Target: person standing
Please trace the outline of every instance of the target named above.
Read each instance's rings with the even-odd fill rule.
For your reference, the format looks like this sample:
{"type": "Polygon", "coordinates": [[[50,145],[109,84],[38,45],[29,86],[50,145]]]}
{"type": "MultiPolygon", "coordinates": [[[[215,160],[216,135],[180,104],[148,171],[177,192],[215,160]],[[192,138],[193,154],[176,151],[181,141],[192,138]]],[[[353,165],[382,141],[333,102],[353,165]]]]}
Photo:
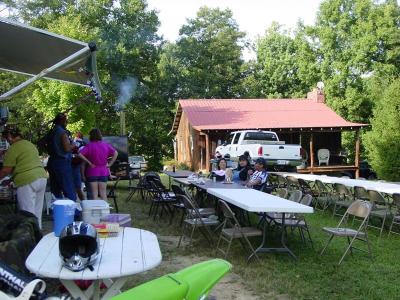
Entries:
{"type": "Polygon", "coordinates": [[[79,157],[79,153],[81,149],[85,146],[85,144],[83,140],[83,136],[81,132],[76,132],[74,140],[73,138],[72,159],[71,165],[72,167],[72,174],[73,182],[75,189],[76,193],[80,200],[84,200],[85,198],[84,194],[82,190],[82,180],[81,171],[83,160],[79,157]]]}
{"type": "Polygon", "coordinates": [[[18,128],[7,129],[2,132],[2,137],[11,145],[5,155],[3,167],[0,171],[0,179],[1,179],[11,174],[15,185],[17,188],[17,196],[18,206],[20,210],[28,211],[36,216],[38,220],[39,227],[42,228],[42,213],[44,200],[44,196],[47,182],[47,174],[40,159],[37,148],[30,142],[22,138],[18,128]]]}
{"type": "Polygon", "coordinates": [[[89,136],[90,142],[81,150],[80,155],[81,158],[91,163],[86,168],[85,173],[86,179],[89,183],[93,199],[98,199],[107,200],[107,194],[106,190],[108,178],[110,174],[109,168],[113,165],[119,153],[110,145],[102,141],[102,135],[99,129],[95,128],[90,131],[89,136]]]}
{"type": "Polygon", "coordinates": [[[65,114],[59,113],[53,121],[54,126],[49,135],[48,146],[49,158],[47,167],[50,177],[50,186],[52,194],[58,199],[67,198],[76,202],[76,194],[73,182],[72,174],[71,159],[72,158],[71,153],[73,147],[69,138],[66,128],[67,122],[67,118],[65,114]]]}

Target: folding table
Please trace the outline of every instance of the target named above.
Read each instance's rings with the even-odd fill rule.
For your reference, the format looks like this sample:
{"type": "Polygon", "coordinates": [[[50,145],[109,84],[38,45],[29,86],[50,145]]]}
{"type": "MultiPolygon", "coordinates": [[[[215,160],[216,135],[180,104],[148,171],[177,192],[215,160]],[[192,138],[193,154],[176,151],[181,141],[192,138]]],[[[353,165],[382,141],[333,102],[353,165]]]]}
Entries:
{"type": "Polygon", "coordinates": [[[285,217],[285,213],[313,213],[314,211],[312,207],[304,205],[269,194],[252,189],[207,189],[207,193],[249,212],[261,213],[282,213],[282,222],[281,241],[282,247],[270,248],[266,247],[266,225],[264,226],[263,239],[261,245],[256,250],[256,252],[284,252],[289,253],[292,257],[296,259],[296,257],[292,251],[287,247],[285,239],[285,229],[284,231],[285,217]]]}
{"type": "Polygon", "coordinates": [[[107,288],[106,292],[102,295],[101,299],[108,299],[119,293],[121,288],[127,280],[128,276],[144,272],[157,266],[161,263],[162,257],[158,242],[156,235],[148,231],[134,228],[124,227],[117,237],[104,238],[100,239],[100,252],[96,262],[93,266],[93,271],[88,268],[79,272],[73,272],[63,267],[61,259],[59,255],[58,237],[51,233],[44,236],[28,257],[26,262],[26,266],[28,270],[40,277],[52,278],[59,279],[74,299],[88,300],[89,299],[100,299],[100,287],[101,283],[105,284],[107,288]],[[91,286],[85,291],[81,290],[75,282],[77,280],[93,280],[91,286]]]}

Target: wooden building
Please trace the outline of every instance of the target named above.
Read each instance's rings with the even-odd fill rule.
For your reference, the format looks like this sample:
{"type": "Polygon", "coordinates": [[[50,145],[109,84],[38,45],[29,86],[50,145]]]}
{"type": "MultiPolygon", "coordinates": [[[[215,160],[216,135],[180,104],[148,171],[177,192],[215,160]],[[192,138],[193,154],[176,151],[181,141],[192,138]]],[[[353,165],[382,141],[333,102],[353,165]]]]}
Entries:
{"type": "Polygon", "coordinates": [[[358,173],[359,161],[359,139],[357,133],[356,152],[356,157],[354,165],[346,165],[343,161],[343,154],[341,142],[341,132],[347,130],[358,132],[365,124],[354,123],[346,121],[326,105],[324,94],[316,88],[304,99],[193,99],[179,100],[178,105],[171,132],[174,136],[175,159],[179,162],[188,164],[193,170],[209,170],[210,160],[214,155],[218,142],[226,140],[230,132],[237,130],[253,129],[268,130],[277,132],[280,139],[290,144],[300,144],[308,153],[308,167],[298,171],[311,173],[342,171],[346,170],[358,173]],[[331,157],[329,166],[317,166],[318,162],[316,156],[317,149],[330,149],[331,157]]]}

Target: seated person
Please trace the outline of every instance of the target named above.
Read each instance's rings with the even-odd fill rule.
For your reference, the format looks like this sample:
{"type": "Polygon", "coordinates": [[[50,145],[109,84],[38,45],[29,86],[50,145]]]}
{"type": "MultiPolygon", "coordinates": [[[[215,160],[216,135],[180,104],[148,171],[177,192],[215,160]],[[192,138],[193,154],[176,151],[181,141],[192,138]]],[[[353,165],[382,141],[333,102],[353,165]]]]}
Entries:
{"type": "Polygon", "coordinates": [[[252,168],[248,159],[245,155],[241,155],[240,157],[239,155],[239,160],[238,167],[234,170],[234,174],[233,181],[237,182],[240,181],[246,181],[248,180],[249,172],[251,170],[250,174],[251,172],[252,174],[252,168]]]}
{"type": "Polygon", "coordinates": [[[215,177],[216,179],[216,181],[224,181],[225,179],[225,172],[227,167],[227,163],[225,159],[223,158],[221,158],[218,162],[217,166],[217,170],[214,170],[211,174],[211,178],[215,177]]]}
{"type": "Polygon", "coordinates": [[[266,169],[267,165],[265,159],[261,158],[258,158],[255,163],[255,172],[251,175],[250,179],[247,183],[246,186],[252,188],[259,190],[260,190],[262,185],[267,181],[268,174],[266,169]]]}

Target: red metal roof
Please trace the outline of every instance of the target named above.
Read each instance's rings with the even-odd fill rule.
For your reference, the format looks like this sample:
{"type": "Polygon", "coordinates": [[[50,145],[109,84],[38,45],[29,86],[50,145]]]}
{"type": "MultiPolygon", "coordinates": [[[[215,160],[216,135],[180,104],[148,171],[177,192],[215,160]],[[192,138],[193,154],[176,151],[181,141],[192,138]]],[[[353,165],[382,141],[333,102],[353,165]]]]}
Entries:
{"type": "Polygon", "coordinates": [[[175,132],[179,123],[181,112],[184,111],[191,125],[198,130],[222,130],[245,129],[268,129],[313,128],[339,128],[362,127],[367,124],[353,123],[347,121],[338,115],[324,103],[319,103],[313,100],[307,99],[203,99],[199,100],[195,99],[188,99],[186,100],[179,100],[179,104],[177,113],[175,117],[173,132],[175,132]]]}

